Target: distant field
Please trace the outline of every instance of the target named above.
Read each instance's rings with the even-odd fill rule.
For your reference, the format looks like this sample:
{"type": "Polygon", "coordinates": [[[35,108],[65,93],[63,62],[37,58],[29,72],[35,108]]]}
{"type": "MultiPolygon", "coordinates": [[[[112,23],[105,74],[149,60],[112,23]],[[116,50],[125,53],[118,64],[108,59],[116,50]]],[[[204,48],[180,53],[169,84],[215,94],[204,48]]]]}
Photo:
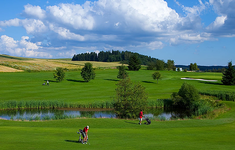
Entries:
{"type": "MultiPolygon", "coordinates": [[[[6,55],[0,55],[0,72],[11,72],[15,71],[16,72],[20,70],[42,71],[51,71],[56,69],[56,67],[61,67],[74,70],[75,69],[81,69],[84,65],[86,63],[90,61],[71,61],[71,59],[36,59],[28,58],[14,57],[6,55]],[[9,68],[14,68],[14,70],[10,70],[9,68]],[[1,67],[4,66],[6,67],[1,67]]],[[[93,61],[89,63],[92,63],[94,68],[117,68],[115,67],[122,65],[118,62],[95,62],[93,61]]]]}
{"type": "Polygon", "coordinates": [[[15,69],[13,68],[0,65],[0,72],[21,72],[24,70],[15,69]]]}

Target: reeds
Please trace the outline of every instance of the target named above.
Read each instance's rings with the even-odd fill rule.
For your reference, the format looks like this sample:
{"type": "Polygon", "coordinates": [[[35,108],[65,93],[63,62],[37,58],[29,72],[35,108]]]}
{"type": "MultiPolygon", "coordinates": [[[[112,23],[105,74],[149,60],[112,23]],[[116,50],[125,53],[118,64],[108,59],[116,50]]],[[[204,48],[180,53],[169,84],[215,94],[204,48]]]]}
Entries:
{"type": "Polygon", "coordinates": [[[28,101],[19,101],[11,100],[9,101],[0,101],[0,110],[11,109],[44,109],[48,108],[50,109],[67,108],[113,108],[114,102],[110,101],[105,101],[89,103],[82,104],[80,103],[72,103],[61,101],[32,101],[34,100],[28,101]]]}
{"type": "Polygon", "coordinates": [[[208,90],[206,91],[199,91],[199,94],[203,95],[214,96],[218,98],[219,100],[228,101],[234,101],[235,99],[235,92],[222,91],[208,90]]]}

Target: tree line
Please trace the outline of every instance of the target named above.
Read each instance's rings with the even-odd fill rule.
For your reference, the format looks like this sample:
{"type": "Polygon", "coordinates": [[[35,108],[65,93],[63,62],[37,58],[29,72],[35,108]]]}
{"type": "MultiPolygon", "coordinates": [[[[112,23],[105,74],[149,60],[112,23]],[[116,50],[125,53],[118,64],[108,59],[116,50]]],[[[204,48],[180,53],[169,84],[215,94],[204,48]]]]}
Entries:
{"type": "Polygon", "coordinates": [[[140,60],[140,64],[142,65],[146,65],[150,62],[158,60],[155,58],[153,58],[149,56],[143,55],[136,53],[135,53],[128,51],[123,51],[121,52],[117,50],[118,51],[111,50],[113,51],[105,51],[107,52],[102,51],[98,53],[93,52],[89,53],[87,53],[75,54],[72,59],[72,61],[93,61],[110,62],[116,62],[120,61],[125,64],[128,64],[129,60],[130,60],[131,56],[136,55],[140,60]]]}

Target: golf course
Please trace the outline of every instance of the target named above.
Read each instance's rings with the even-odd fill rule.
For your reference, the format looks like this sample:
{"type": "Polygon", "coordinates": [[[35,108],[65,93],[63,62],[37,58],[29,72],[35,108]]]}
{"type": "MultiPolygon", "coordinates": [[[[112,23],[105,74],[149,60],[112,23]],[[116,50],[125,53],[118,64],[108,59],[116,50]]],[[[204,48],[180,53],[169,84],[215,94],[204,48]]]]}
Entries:
{"type": "MultiPolygon", "coordinates": [[[[33,149],[53,150],[64,149],[68,150],[87,149],[110,149],[114,150],[125,149],[170,150],[192,150],[204,149],[207,150],[230,150],[235,149],[235,102],[231,101],[222,101],[212,97],[213,100],[218,101],[226,106],[223,111],[211,118],[201,118],[199,117],[161,121],[152,119],[150,125],[138,125],[138,119],[92,118],[72,118],[57,120],[39,120],[35,121],[23,120],[8,120],[0,119],[0,149],[3,150],[15,149],[20,150],[33,149]],[[89,139],[88,144],[82,144],[78,142],[79,134],[76,132],[88,125],[91,126],[88,133],[89,139]]],[[[85,83],[81,75],[81,69],[84,65],[85,61],[72,61],[68,59],[34,59],[15,57],[0,55],[0,107],[5,108],[2,104],[10,101],[14,101],[24,103],[35,101],[36,102],[61,102],[70,104],[82,104],[85,106],[92,104],[103,102],[112,102],[115,95],[116,84],[121,80],[117,78],[118,70],[116,67],[122,65],[118,62],[91,62],[95,70],[95,79],[85,83]],[[64,80],[58,83],[53,76],[54,71],[56,67],[60,67],[67,68],[64,80]],[[48,81],[50,85],[42,85],[48,81]]],[[[182,84],[186,82],[193,86],[200,92],[208,91],[235,92],[235,86],[222,85],[221,81],[223,74],[216,72],[195,72],[159,71],[161,74],[161,78],[158,82],[152,78],[152,74],[157,70],[147,70],[144,65],[139,71],[127,71],[129,77],[132,82],[139,83],[144,87],[150,101],[161,99],[170,99],[173,92],[178,92],[182,84]],[[201,79],[207,80],[185,80],[180,78],[201,79]],[[213,82],[207,81],[212,79],[213,82]]],[[[201,95],[201,100],[209,97],[205,95],[201,95]]],[[[14,109],[18,109],[17,105],[14,109]]]]}

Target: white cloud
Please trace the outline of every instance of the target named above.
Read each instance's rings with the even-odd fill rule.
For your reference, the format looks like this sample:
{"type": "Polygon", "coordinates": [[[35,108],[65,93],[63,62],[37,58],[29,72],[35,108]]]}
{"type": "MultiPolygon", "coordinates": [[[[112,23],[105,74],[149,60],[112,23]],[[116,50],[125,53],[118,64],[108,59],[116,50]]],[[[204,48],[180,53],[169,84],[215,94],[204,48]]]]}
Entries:
{"type": "Polygon", "coordinates": [[[41,20],[31,19],[25,19],[21,21],[22,25],[26,30],[26,31],[28,34],[43,33],[47,31],[47,28],[41,20]]]}
{"type": "Polygon", "coordinates": [[[190,43],[188,44],[196,43],[200,43],[206,41],[213,40],[217,40],[214,38],[212,38],[210,33],[203,32],[205,33],[199,33],[201,34],[195,33],[183,33],[170,38],[170,41],[171,45],[176,45],[184,43],[190,43]]]}
{"type": "MultiPolygon", "coordinates": [[[[102,18],[100,17],[99,16],[100,21],[96,21],[102,25],[108,21],[112,24],[112,23],[117,26],[118,26],[122,25],[122,29],[126,28],[131,31],[131,30],[140,29],[146,31],[160,31],[171,28],[177,23],[177,19],[179,19],[179,15],[172,9],[168,7],[166,2],[163,0],[149,0],[145,1],[141,0],[108,0],[110,1],[104,0],[100,0],[96,2],[95,1],[93,11],[95,11],[97,15],[102,14],[102,18]]],[[[108,26],[109,28],[112,26],[108,26]]]]}
{"type": "Polygon", "coordinates": [[[213,7],[218,16],[213,23],[210,24],[207,28],[208,32],[212,33],[217,36],[229,37],[234,35],[235,33],[235,25],[234,27],[235,21],[235,0],[209,0],[210,3],[213,7]]]}
{"type": "Polygon", "coordinates": [[[222,24],[223,26],[227,18],[227,16],[220,16],[216,18],[216,19],[212,24],[207,27],[207,29],[211,29],[210,30],[218,28],[222,26],[222,24]]]}
{"type": "Polygon", "coordinates": [[[84,37],[78,34],[72,33],[67,29],[66,28],[58,27],[57,27],[52,24],[51,23],[49,28],[60,36],[61,38],[66,39],[78,41],[84,41],[85,39],[84,37]]]}
{"type": "Polygon", "coordinates": [[[45,18],[46,14],[45,10],[41,9],[41,7],[39,6],[33,6],[29,4],[28,4],[24,6],[25,10],[24,11],[25,14],[31,17],[32,17],[36,18],[41,19],[45,18]]]}
{"type": "Polygon", "coordinates": [[[5,21],[0,21],[0,26],[20,26],[20,19],[16,18],[14,19],[13,19],[5,21]]]}
{"type": "Polygon", "coordinates": [[[90,15],[90,7],[84,7],[88,5],[85,5],[83,8],[81,5],[65,4],[62,3],[57,6],[49,6],[48,5],[47,10],[49,13],[48,15],[57,22],[59,22],[59,23],[71,26],[75,29],[81,29],[88,30],[92,30],[95,24],[94,19],[92,15],[90,15]]]}
{"type": "Polygon", "coordinates": [[[0,39],[0,53],[10,53],[10,54],[15,56],[32,57],[46,57],[50,58],[53,56],[50,54],[45,52],[41,52],[39,51],[40,47],[35,43],[33,43],[29,41],[28,42],[29,38],[30,37],[24,36],[21,38],[21,41],[16,41],[11,37],[5,36],[7,35],[2,35],[0,39]]]}

